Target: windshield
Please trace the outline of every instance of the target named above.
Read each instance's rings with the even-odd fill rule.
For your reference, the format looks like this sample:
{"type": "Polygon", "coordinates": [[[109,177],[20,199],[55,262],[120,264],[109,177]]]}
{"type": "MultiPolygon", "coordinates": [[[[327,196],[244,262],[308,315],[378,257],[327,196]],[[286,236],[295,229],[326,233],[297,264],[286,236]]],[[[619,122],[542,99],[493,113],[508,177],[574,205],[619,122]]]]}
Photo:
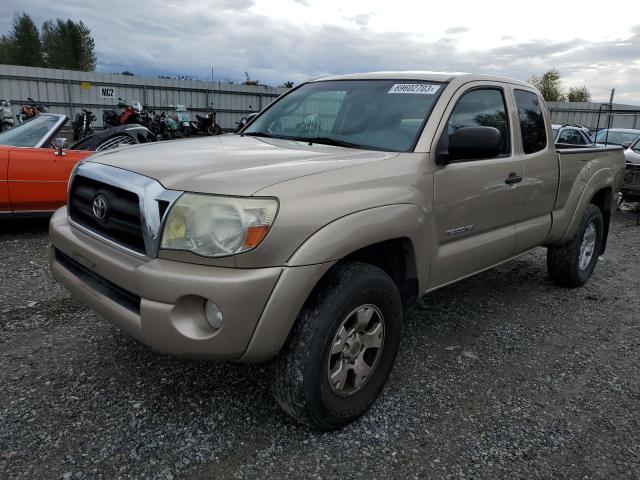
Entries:
{"type": "Polygon", "coordinates": [[[16,146],[21,147],[36,147],[57,123],[61,117],[53,115],[40,115],[31,119],[0,134],[0,145],[16,146]]]}
{"type": "Polygon", "coordinates": [[[616,131],[610,130],[607,138],[607,132],[608,131],[604,130],[597,133],[596,142],[601,143],[605,142],[618,145],[622,145],[626,142],[634,142],[640,136],[640,132],[636,133],[632,132],[626,132],[616,131]]]}
{"type": "Polygon", "coordinates": [[[358,148],[403,152],[412,150],[427,118],[444,86],[440,83],[423,81],[375,80],[337,80],[307,83],[280,99],[254,121],[243,133],[249,135],[273,137],[358,148]]]}

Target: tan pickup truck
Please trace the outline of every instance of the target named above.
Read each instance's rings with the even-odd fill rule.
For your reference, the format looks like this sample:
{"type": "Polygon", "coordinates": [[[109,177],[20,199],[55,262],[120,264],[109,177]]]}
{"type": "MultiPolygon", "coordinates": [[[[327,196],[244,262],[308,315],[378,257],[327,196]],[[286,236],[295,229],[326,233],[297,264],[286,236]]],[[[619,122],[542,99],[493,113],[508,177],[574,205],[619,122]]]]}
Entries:
{"type": "Polygon", "coordinates": [[[55,278],[111,322],[156,351],[181,356],[243,362],[270,362],[272,392],[280,405],[296,419],[322,429],[336,429],[363,414],[379,395],[393,366],[398,349],[404,311],[424,294],[519,256],[535,248],[547,246],[549,275],[560,285],[577,288],[589,279],[604,248],[625,165],[622,148],[565,148],[554,145],[550,119],[540,94],[525,82],[485,75],[392,72],[339,76],[305,83],[283,95],[249,123],[240,134],[134,147],[94,155],[76,167],[69,184],[68,206],[57,211],[50,222],[50,262],[55,278]]]}

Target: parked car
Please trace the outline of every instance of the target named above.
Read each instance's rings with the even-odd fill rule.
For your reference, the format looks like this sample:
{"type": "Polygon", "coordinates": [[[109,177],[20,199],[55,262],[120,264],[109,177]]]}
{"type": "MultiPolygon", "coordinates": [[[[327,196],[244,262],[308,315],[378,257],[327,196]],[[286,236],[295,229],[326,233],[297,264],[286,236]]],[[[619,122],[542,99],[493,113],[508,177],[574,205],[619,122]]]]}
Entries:
{"type": "Polygon", "coordinates": [[[623,185],[621,191],[624,200],[638,202],[640,202],[640,137],[631,146],[625,150],[626,170],[623,185]]]}
{"type": "Polygon", "coordinates": [[[566,125],[552,125],[552,130],[555,138],[555,142],[558,143],[570,145],[580,145],[584,146],[593,144],[593,140],[590,138],[588,129],[579,125],[566,125]]]}
{"type": "Polygon", "coordinates": [[[548,112],[540,94],[528,83],[486,75],[393,72],[339,76],[308,82],[289,91],[261,112],[240,134],[142,146],[96,155],[80,164],[70,181],[69,206],[58,210],[50,222],[50,261],[55,278],[121,329],[159,352],[189,357],[250,362],[273,360],[269,367],[272,393],[284,410],[303,423],[327,430],[339,428],[363,414],[383,389],[398,352],[404,310],[425,294],[545,245],[550,277],[562,286],[577,287],[588,281],[607,242],[610,219],[625,171],[622,147],[555,149],[548,112]]]}
{"type": "Polygon", "coordinates": [[[637,140],[640,138],[640,130],[632,129],[610,128],[612,129],[606,129],[598,130],[596,134],[594,135],[595,143],[600,144],[610,144],[623,146],[626,149],[637,140]]]}
{"type": "Polygon", "coordinates": [[[96,151],[102,151],[119,146],[156,140],[154,136],[143,127],[131,125],[98,133],[77,142],[70,149],[66,149],[66,143],[60,138],[55,149],[52,145],[63,126],[67,123],[68,119],[65,115],[46,113],[40,114],[9,130],[0,133],[0,216],[12,216],[42,214],[48,214],[65,204],[69,175],[76,164],[96,151]]]}

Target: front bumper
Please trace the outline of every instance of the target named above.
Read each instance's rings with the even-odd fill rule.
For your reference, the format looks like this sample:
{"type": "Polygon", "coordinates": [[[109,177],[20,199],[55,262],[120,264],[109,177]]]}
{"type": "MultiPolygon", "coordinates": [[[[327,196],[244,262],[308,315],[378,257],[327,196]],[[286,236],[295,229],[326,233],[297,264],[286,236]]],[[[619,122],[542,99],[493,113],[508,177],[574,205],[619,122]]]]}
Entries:
{"type": "MultiPolygon", "coordinates": [[[[122,330],[159,352],[180,356],[221,360],[237,360],[245,353],[273,290],[285,269],[281,267],[250,269],[225,268],[191,264],[161,259],[144,260],[133,256],[106,244],[70,226],[65,207],[55,213],[50,222],[50,263],[54,278],[65,286],[88,305],[122,330]],[[207,299],[216,303],[224,315],[223,326],[219,329],[212,328],[205,319],[204,304],[207,299]]],[[[259,356],[254,360],[267,359],[259,356]]]]}

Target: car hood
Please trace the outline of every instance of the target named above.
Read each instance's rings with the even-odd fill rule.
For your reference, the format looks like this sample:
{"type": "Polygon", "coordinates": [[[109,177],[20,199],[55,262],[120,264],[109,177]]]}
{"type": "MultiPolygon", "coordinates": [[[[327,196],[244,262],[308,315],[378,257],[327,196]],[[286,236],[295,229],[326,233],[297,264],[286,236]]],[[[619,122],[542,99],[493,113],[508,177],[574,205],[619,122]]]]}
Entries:
{"type": "Polygon", "coordinates": [[[218,136],[156,143],[123,148],[94,155],[88,160],[136,172],[157,180],[167,189],[208,193],[238,195],[251,195],[264,188],[284,181],[304,176],[395,157],[398,153],[354,149],[278,139],[257,138],[230,134],[218,136]]]}

